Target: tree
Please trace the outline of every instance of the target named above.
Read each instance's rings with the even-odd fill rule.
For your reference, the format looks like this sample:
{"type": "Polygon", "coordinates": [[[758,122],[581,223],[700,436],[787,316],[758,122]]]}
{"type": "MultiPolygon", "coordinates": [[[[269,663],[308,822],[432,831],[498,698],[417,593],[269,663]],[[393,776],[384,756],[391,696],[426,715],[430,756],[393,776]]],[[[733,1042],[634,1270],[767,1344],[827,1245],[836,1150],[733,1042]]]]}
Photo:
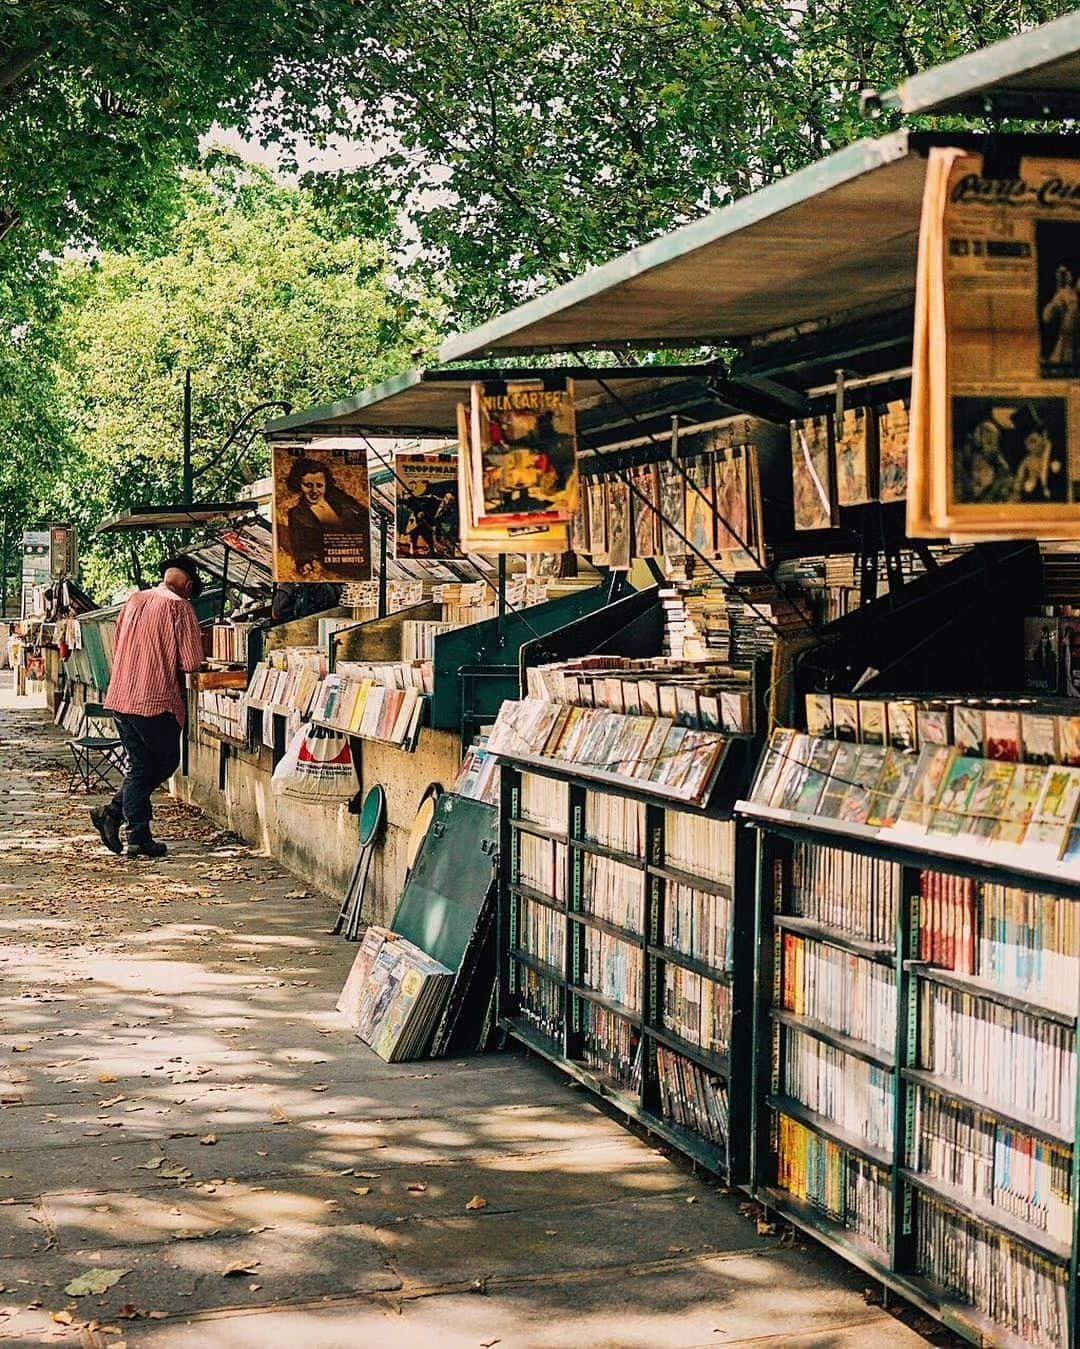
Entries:
{"type": "MultiPolygon", "coordinates": [[[[199,139],[214,123],[245,126],[256,110],[265,110],[267,133],[288,138],[296,133],[322,134],[328,117],[325,78],[329,53],[355,45],[359,11],[346,0],[170,0],[169,5],[142,0],[5,0],[0,31],[0,237],[17,226],[32,235],[34,247],[58,250],[69,244],[123,245],[139,221],[156,218],[174,199],[176,167],[197,159],[199,139]]],[[[9,269],[16,259],[0,252],[0,269],[9,269]]]]}
{"type": "MultiPolygon", "coordinates": [[[[184,370],[194,369],[195,463],[201,472],[196,496],[204,500],[232,499],[267,468],[266,449],[259,438],[244,457],[242,440],[222,458],[217,453],[237,420],[256,403],[284,399],[299,407],[326,401],[400,372],[416,349],[430,353],[436,342],[437,311],[410,292],[390,270],[384,245],[350,236],[318,209],[307,192],[277,183],[265,172],[216,153],[205,169],[185,177],[177,223],[157,247],[65,263],[62,269],[64,345],[58,378],[75,449],[57,504],[87,535],[103,521],[141,502],[172,503],[181,500],[181,405],[184,370]]],[[[86,550],[89,578],[110,585],[132,569],[129,536],[102,536],[86,550]]],[[[167,541],[139,537],[140,558],[148,569],[167,541]]]]}
{"type": "Polygon", "coordinates": [[[472,323],[798,168],[841,144],[874,132],[859,116],[859,92],[868,85],[890,88],[909,74],[1071,9],[1070,0],[919,0],[534,0],[396,0],[392,6],[368,5],[356,72],[343,89],[354,105],[353,127],[368,143],[383,147],[370,164],[322,183],[349,204],[379,196],[407,217],[406,239],[419,242],[418,265],[451,296],[457,319],[472,323]]]}

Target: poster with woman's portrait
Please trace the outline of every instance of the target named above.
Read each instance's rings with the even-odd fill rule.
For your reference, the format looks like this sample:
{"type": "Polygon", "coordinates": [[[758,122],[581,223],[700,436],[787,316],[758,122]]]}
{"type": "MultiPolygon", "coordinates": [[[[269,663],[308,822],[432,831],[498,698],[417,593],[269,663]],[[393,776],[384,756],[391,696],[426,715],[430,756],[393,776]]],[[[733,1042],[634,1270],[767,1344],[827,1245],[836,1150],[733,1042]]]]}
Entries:
{"type": "Polygon", "coordinates": [[[300,583],[360,581],[371,579],[370,496],[366,458],[363,449],[309,445],[301,446],[274,446],[274,581],[300,583]]]}

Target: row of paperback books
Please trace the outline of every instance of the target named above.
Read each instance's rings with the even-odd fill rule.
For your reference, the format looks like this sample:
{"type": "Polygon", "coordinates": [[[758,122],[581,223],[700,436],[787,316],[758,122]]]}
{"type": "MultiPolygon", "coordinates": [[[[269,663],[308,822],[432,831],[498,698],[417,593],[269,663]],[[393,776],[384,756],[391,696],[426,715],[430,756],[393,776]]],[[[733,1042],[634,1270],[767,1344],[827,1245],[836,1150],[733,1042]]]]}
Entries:
{"type": "Polygon", "coordinates": [[[962,1101],[955,1101],[921,1085],[916,1088],[914,1120],[907,1164],[912,1170],[942,1182],[1013,1217],[1068,1247],[1073,1239],[1073,1209],[1071,1191],[1072,1161],[1071,1150],[999,1121],[992,1115],[962,1101]]]}
{"type": "Polygon", "coordinates": [[[248,705],[257,708],[277,708],[297,713],[302,717],[307,716],[325,671],[324,659],[317,648],[288,650],[286,660],[281,658],[281,653],[270,653],[266,661],[257,664],[252,674],[245,697],[248,705]]]}
{"type": "Polygon", "coordinates": [[[587,709],[528,698],[520,702],[504,701],[489,739],[489,750],[508,757],[534,756],[552,760],[554,765],[596,771],[636,781],[645,792],[651,787],[677,792],[691,804],[702,805],[709,797],[728,743],[723,735],[675,726],[669,717],[625,716],[603,709],[587,709]]]}
{"type": "Polygon", "coordinates": [[[894,1075],[891,1070],[857,1057],[793,1027],[775,1026],[774,1033],[779,1033],[783,1041],[781,1059],[782,1089],[785,1094],[854,1137],[859,1138],[872,1147],[888,1152],[893,1147],[893,1109],[894,1075]]]}
{"type": "Polygon", "coordinates": [[[246,739],[246,723],[242,695],[239,691],[221,690],[200,690],[198,694],[198,719],[201,727],[209,727],[224,736],[237,740],[246,739]]]}
{"type": "Polygon", "coordinates": [[[983,996],[920,980],[918,1066],[955,1085],[959,1098],[972,1095],[986,1102],[986,1109],[1019,1112],[1038,1119],[1071,1139],[1075,1126],[1076,1064],[1075,1028],[1014,1009],[983,996]]]}
{"type": "Polygon", "coordinates": [[[807,939],[786,931],[783,935],[781,1003],[784,1009],[820,1022],[851,1038],[868,1043],[889,1054],[893,1054],[895,1043],[897,996],[894,970],[825,942],[807,939]]]}
{"type": "Polygon", "coordinates": [[[565,976],[566,962],[566,923],[562,914],[548,906],[540,904],[523,895],[519,900],[517,935],[519,948],[565,976]]]}
{"type": "Polygon", "coordinates": [[[352,678],[342,674],[331,674],[324,679],[311,709],[312,719],[348,735],[391,743],[410,750],[415,748],[425,704],[425,695],[415,687],[397,688],[388,686],[369,677],[352,678]]]}
{"type": "Polygon", "coordinates": [[[718,970],[730,970],[732,966],[733,946],[734,902],[732,896],[722,896],[698,890],[687,884],[669,882],[665,888],[663,912],[663,943],[671,950],[708,964],[718,970]]]}
{"type": "Polygon", "coordinates": [[[679,1054],[657,1044],[655,1048],[657,1076],[662,1115],[676,1124],[697,1134],[719,1147],[726,1148],[729,1135],[730,1114],[727,1085],[722,1079],[679,1054]]]}
{"type": "Polygon", "coordinates": [[[740,572],[734,585],[688,565],[685,576],[669,575],[669,584],[659,591],[664,617],[663,651],[668,658],[694,661],[709,659],[731,663],[736,669],[747,667],[757,657],[771,652],[777,639],[804,634],[811,628],[804,600],[797,606],[772,577],[762,572],[740,572]]]}
{"type": "Polygon", "coordinates": [[[917,1259],[919,1267],[935,1284],[984,1312],[991,1320],[1038,1349],[1060,1349],[1070,1343],[1068,1269],[1045,1259],[1021,1243],[924,1195],[920,1197],[916,1210],[917,1259]]]}
{"type": "Polygon", "coordinates": [[[551,840],[521,831],[518,835],[518,870],[517,879],[521,884],[537,891],[564,905],[566,901],[567,845],[557,840],[551,840]]]}
{"type": "Polygon", "coordinates": [[[243,665],[247,663],[249,635],[253,625],[248,623],[231,622],[219,624],[214,624],[211,630],[211,659],[218,662],[243,665]]]}
{"type": "Polygon", "coordinates": [[[1080,765],[1080,717],[1052,709],[1047,703],[1029,699],[934,698],[921,700],[811,694],[806,695],[806,728],[812,736],[868,745],[888,745],[900,751],[913,751],[926,746],[955,746],[961,755],[1014,763],[1080,765]]]}
{"type": "Polygon", "coordinates": [[[402,661],[410,663],[421,661],[431,662],[434,658],[435,637],[457,630],[460,625],[454,622],[436,621],[406,620],[402,623],[401,646],[402,661]]]}
{"type": "Polygon", "coordinates": [[[629,932],[640,935],[643,929],[644,885],[644,871],[603,856],[585,853],[583,875],[583,907],[586,912],[629,932]]]}
{"type": "Polygon", "coordinates": [[[528,697],[588,708],[602,707],[620,714],[669,718],[674,725],[739,734],[753,731],[753,713],[749,670],[723,662],[667,660],[663,658],[640,659],[594,656],[529,668],[526,679],[528,697]]]}
{"type": "Polygon", "coordinates": [[[555,834],[565,834],[569,815],[569,784],[530,773],[522,773],[520,779],[519,815],[524,820],[540,826],[555,834]]]}
{"type": "Polygon", "coordinates": [[[918,923],[919,959],[931,965],[975,977],[998,990],[1020,996],[1073,1016],[1080,1012],[1080,903],[1028,890],[925,870],[921,875],[918,923]]]}
{"type": "Polygon", "coordinates": [[[557,1046],[562,1046],[565,1034],[565,1020],[564,997],[562,986],[514,960],[511,955],[511,972],[517,983],[519,1014],[525,1024],[557,1046]]]}
{"type": "Polygon", "coordinates": [[[732,1001],[731,984],[714,980],[675,965],[668,965],[665,974],[662,999],[662,1026],[667,1030],[710,1054],[725,1056],[730,1052],[732,1001]]]}
{"type": "Polygon", "coordinates": [[[642,1065],[642,1043],[640,1033],[634,1024],[618,1014],[585,999],[579,999],[580,1007],[583,1061],[586,1065],[613,1080],[628,1091],[640,1092],[642,1065]]]}
{"type": "Polygon", "coordinates": [[[791,914],[820,923],[844,933],[878,943],[893,945],[901,893],[902,869],[896,864],[853,854],[840,848],[824,847],[800,841],[793,848],[788,902],[791,914]]]}
{"type": "Polygon", "coordinates": [[[779,1188],[819,1210],[846,1229],[862,1236],[874,1245],[884,1259],[890,1243],[893,1208],[889,1174],[785,1115],[779,1114],[777,1129],[777,1181],[779,1188]]]}
{"type": "Polygon", "coordinates": [[[643,958],[641,949],[598,929],[586,926],[582,929],[582,980],[583,986],[619,1004],[630,1013],[640,1014],[643,1003],[643,958]]]}
{"type": "Polygon", "coordinates": [[[955,746],[926,745],[915,755],[888,747],[827,740],[778,729],[771,741],[751,793],[752,803],[892,833],[908,844],[925,840],[963,854],[975,839],[979,847],[989,844],[991,855],[1031,868],[1054,870],[1059,861],[1066,875],[1080,869],[1080,826],[1075,825],[1080,798],[1080,766],[1032,765],[976,758],[961,754],[955,746]]]}
{"type": "Polygon", "coordinates": [[[367,929],[336,1007],[362,1040],[387,1062],[399,1062],[423,1057],[436,1030],[453,982],[453,972],[409,941],[387,929],[371,924],[367,929]]]}
{"type": "Polygon", "coordinates": [[[734,821],[716,819],[668,809],[664,816],[664,863],[666,867],[694,875],[702,879],[733,886],[735,877],[736,834],[734,821]]]}
{"type": "Polygon", "coordinates": [[[643,803],[611,793],[587,790],[585,801],[585,836],[588,841],[616,851],[643,857],[646,852],[645,821],[645,807],[643,803]]]}

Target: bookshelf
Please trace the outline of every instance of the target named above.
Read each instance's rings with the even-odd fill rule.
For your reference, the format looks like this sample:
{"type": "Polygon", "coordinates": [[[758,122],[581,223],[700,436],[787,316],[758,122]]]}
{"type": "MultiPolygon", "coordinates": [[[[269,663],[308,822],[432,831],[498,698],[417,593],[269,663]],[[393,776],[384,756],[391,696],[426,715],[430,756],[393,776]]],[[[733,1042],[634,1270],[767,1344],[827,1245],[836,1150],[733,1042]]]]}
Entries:
{"type": "Polygon", "coordinates": [[[1080,991],[1080,887],[1068,887],[1053,865],[1043,873],[987,862],[987,849],[970,838],[968,858],[912,841],[884,844],[817,819],[742,801],[737,811],[757,827],[761,883],[756,908],[757,989],[752,1049],[754,1112],[753,1193],[763,1203],[975,1344],[1077,1349],[1078,1193],[1074,1155],[1077,1112],[1077,996],[1080,991]]]}
{"type": "Polygon", "coordinates": [[[729,1185],[749,1180],[750,1147],[749,1086],[752,1011],[754,851],[752,836],[725,809],[695,808],[636,783],[629,791],[594,774],[574,775],[571,765],[501,755],[499,1020],[503,1030],[729,1185]]]}

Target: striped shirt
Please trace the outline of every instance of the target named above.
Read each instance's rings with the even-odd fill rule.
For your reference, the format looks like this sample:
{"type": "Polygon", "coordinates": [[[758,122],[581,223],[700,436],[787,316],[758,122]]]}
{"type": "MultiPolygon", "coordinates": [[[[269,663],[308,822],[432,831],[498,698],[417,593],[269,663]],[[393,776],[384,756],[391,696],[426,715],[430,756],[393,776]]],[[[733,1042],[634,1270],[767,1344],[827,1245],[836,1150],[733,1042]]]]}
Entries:
{"type": "Polygon", "coordinates": [[[203,660],[202,638],[196,614],[190,603],[176,594],[162,583],[154,589],[136,592],[124,604],[116,626],[112,672],[105,707],[111,711],[149,717],[170,712],[182,727],[186,719],[186,699],[184,689],[184,674],[197,671],[203,660]]]}

